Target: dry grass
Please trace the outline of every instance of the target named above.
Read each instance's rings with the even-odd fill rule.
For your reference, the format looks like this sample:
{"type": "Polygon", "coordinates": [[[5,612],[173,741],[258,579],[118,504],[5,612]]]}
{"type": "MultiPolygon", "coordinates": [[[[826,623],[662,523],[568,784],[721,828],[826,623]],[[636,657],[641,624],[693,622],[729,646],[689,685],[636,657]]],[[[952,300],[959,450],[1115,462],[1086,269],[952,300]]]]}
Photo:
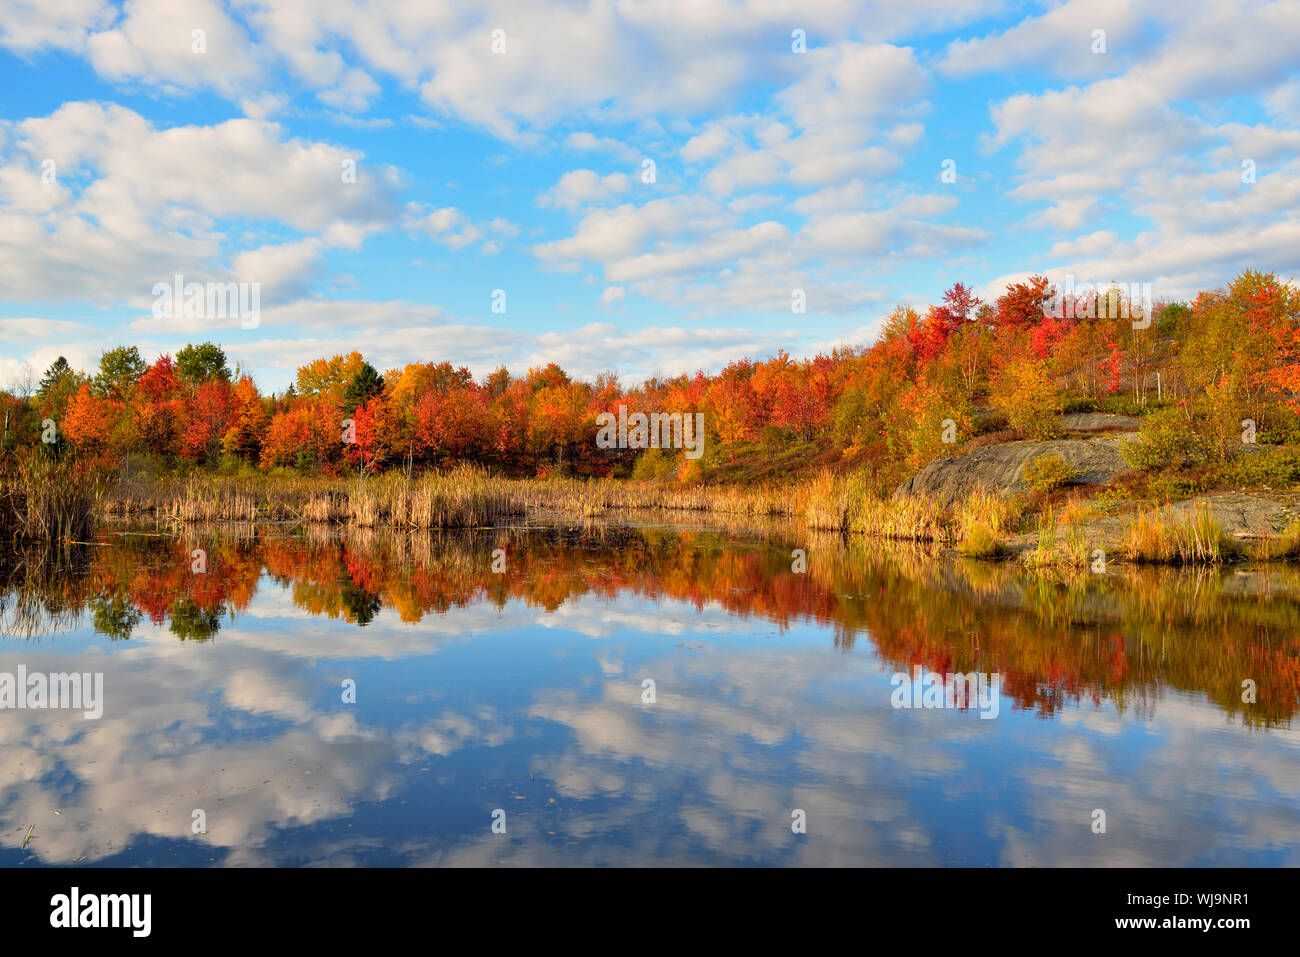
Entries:
{"type": "Polygon", "coordinates": [[[958,550],[967,557],[983,559],[995,559],[1004,557],[1008,552],[1007,546],[997,535],[991,525],[982,522],[970,526],[965,533],[958,550]]]}
{"type": "Polygon", "coordinates": [[[111,485],[111,471],[95,464],[54,459],[39,448],[17,450],[0,461],[0,537],[11,540],[40,541],[66,543],[86,540],[92,534],[101,504],[111,485]]]}
{"type": "Polygon", "coordinates": [[[641,510],[696,511],[748,517],[782,516],[799,514],[807,493],[808,482],[790,486],[706,486],[604,479],[536,479],[518,481],[498,480],[517,489],[529,506],[595,517],[610,511],[641,510]]]}
{"type": "Polygon", "coordinates": [[[1127,528],[1124,540],[1125,555],[1131,562],[1165,564],[1218,564],[1233,557],[1233,546],[1206,503],[1199,502],[1186,512],[1176,513],[1170,508],[1140,513],[1127,528]]]}
{"type": "Polygon", "coordinates": [[[1046,510],[1037,517],[1037,543],[1034,549],[1025,553],[1022,557],[1022,563],[1032,567],[1042,567],[1056,564],[1059,558],[1056,547],[1056,518],[1050,505],[1046,510]]]}
{"type": "Polygon", "coordinates": [[[305,477],[231,477],[209,476],[159,482],[143,490],[125,488],[110,500],[108,512],[124,516],[149,515],[174,522],[285,521],[309,523],[344,523],[364,527],[387,525],[415,528],[446,528],[488,525],[525,512],[525,496],[518,484],[491,477],[479,467],[462,466],[445,473],[432,473],[410,480],[396,473],[378,477],[341,480],[305,477]]]}
{"type": "Polygon", "coordinates": [[[805,483],[805,500],[804,517],[809,527],[816,530],[847,531],[851,503],[859,489],[826,469],[805,483]]]}
{"type": "Polygon", "coordinates": [[[524,514],[524,501],[508,484],[489,476],[480,469],[461,467],[449,473],[428,475],[411,482],[398,475],[360,481],[351,488],[346,500],[348,523],[363,527],[386,525],[420,529],[473,527],[494,524],[501,519],[524,514]]]}
{"type": "Polygon", "coordinates": [[[958,531],[952,522],[951,509],[925,499],[906,497],[895,499],[883,499],[868,497],[855,502],[850,513],[848,526],[850,531],[873,537],[896,540],[927,541],[950,544],[958,539],[958,531]]]}
{"type": "Polygon", "coordinates": [[[123,486],[109,499],[107,512],[121,517],[146,516],[177,522],[281,521],[299,523],[343,523],[361,527],[451,528],[490,524],[534,509],[594,519],[629,511],[705,512],[724,519],[799,519],[811,530],[858,534],[887,539],[953,544],[962,540],[970,529],[985,525],[996,537],[1015,530],[1020,520],[1020,505],[981,489],[950,508],[919,498],[880,498],[862,476],[841,476],[827,470],[785,485],[749,486],[712,486],[618,480],[542,479],[515,480],[492,476],[477,467],[464,466],[410,480],[399,473],[355,479],[271,475],[211,476],[161,480],[145,486],[123,486]]]}
{"type": "MultiPolygon", "coordinates": [[[[980,489],[949,506],[918,497],[882,498],[862,476],[836,474],[828,470],[783,485],[717,486],[605,479],[505,479],[470,465],[409,480],[400,473],[353,479],[273,475],[230,477],[212,476],[156,482],[144,488],[125,487],[112,496],[107,510],[116,515],[146,515],[178,522],[273,521],[344,524],[365,529],[386,526],[426,529],[487,526],[534,511],[598,521],[638,510],[707,514],[724,522],[792,520],[810,530],[955,547],[973,557],[1000,558],[1007,553],[1006,539],[1020,532],[1026,519],[1021,501],[980,489]]],[[[1169,564],[1214,564],[1234,557],[1234,550],[1204,505],[1182,515],[1169,510],[1140,515],[1127,530],[1121,551],[1133,562],[1169,564]]],[[[1085,536],[1091,504],[1072,499],[1056,515],[1050,507],[1038,518],[1038,543],[1020,558],[1025,565],[1083,567],[1089,562],[1085,536]]],[[[1300,558],[1299,524],[1260,544],[1259,557],[1300,558]]]]}
{"type": "Polygon", "coordinates": [[[962,535],[981,525],[987,525],[992,532],[999,535],[1018,532],[1022,517],[1022,507],[1019,501],[1013,498],[1000,496],[988,490],[980,488],[972,492],[952,506],[954,521],[962,535]]]}
{"type": "Polygon", "coordinates": [[[1295,519],[1280,533],[1274,533],[1269,526],[1250,552],[1251,559],[1263,561],[1283,561],[1300,559],[1300,519],[1295,519]]]}

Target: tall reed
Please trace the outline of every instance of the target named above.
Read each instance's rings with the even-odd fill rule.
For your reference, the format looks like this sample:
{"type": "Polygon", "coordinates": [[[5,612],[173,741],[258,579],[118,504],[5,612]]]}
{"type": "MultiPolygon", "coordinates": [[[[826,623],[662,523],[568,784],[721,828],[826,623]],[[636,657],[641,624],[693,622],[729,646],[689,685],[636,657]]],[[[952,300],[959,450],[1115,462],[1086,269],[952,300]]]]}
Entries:
{"type": "Polygon", "coordinates": [[[0,535],[10,540],[44,541],[65,543],[84,540],[92,534],[101,503],[113,483],[113,470],[97,463],[68,459],[56,459],[40,448],[14,450],[0,459],[0,535]]]}
{"type": "Polygon", "coordinates": [[[463,465],[446,472],[430,473],[410,480],[400,473],[346,480],[305,477],[260,476],[228,477],[207,475],[160,482],[142,492],[128,489],[115,498],[108,510],[119,515],[149,514],[175,522],[273,521],[345,523],[362,527],[389,525],[418,528],[443,528],[485,525],[525,512],[526,498],[521,484],[493,477],[479,466],[463,465]]]}
{"type": "Polygon", "coordinates": [[[1170,508],[1140,513],[1127,528],[1124,541],[1127,556],[1132,562],[1170,564],[1218,564],[1234,556],[1233,545],[1224,533],[1208,504],[1202,501],[1179,513],[1170,508]]]}

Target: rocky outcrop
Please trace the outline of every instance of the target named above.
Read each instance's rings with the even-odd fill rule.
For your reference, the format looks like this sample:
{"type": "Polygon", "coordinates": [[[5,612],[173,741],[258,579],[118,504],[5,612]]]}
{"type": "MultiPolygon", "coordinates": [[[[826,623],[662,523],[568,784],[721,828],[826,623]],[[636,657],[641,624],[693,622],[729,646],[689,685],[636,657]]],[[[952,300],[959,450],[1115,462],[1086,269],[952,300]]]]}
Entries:
{"type": "Polygon", "coordinates": [[[1207,507],[1226,534],[1234,538],[1256,538],[1285,529],[1298,516],[1292,502],[1282,499],[1241,492],[1221,492],[1162,506],[1162,510],[1181,517],[1202,506],[1207,507]]]}
{"type": "Polygon", "coordinates": [[[982,487],[1004,496],[1026,488],[1022,477],[1025,465],[1042,454],[1058,454],[1071,466],[1080,471],[1070,484],[1087,485],[1104,485],[1117,473],[1128,467],[1119,451],[1123,438],[1085,440],[1020,441],[980,448],[963,455],[933,461],[895,491],[896,496],[922,496],[947,505],[982,487]]]}
{"type": "Polygon", "coordinates": [[[1091,412],[1093,413],[1074,413],[1061,416],[1060,421],[1061,428],[1068,431],[1135,431],[1141,424],[1142,420],[1136,417],[1115,414],[1091,412]]]}
{"type": "MultiPolygon", "coordinates": [[[[1108,553],[1123,553],[1126,530],[1139,512],[1159,512],[1164,518],[1179,520],[1187,518],[1195,509],[1208,508],[1226,536],[1238,542],[1256,541],[1267,534],[1281,532],[1300,517],[1300,499],[1293,493],[1276,494],[1271,497],[1241,492],[1220,492],[1171,503],[1136,503],[1132,506],[1090,515],[1083,523],[1084,535],[1089,548],[1101,548],[1108,553]]],[[[1031,551],[1039,545],[1039,531],[1027,531],[1007,538],[1004,544],[1013,552],[1031,551]]],[[[1068,532],[1063,524],[1056,529],[1055,541],[1058,547],[1066,544],[1068,532]]]]}

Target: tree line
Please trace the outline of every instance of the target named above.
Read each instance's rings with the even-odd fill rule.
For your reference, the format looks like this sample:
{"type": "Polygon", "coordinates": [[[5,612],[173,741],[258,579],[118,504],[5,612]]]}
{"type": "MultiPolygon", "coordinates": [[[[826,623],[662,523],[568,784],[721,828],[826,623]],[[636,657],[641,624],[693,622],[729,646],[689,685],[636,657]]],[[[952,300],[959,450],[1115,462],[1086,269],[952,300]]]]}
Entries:
{"type": "Polygon", "coordinates": [[[191,345],[147,363],[135,345],[107,349],[93,373],[74,369],[61,357],[46,370],[35,390],[1,392],[5,449],[44,443],[52,454],[118,461],[147,455],[163,468],[290,470],[329,474],[440,467],[468,459],[509,475],[617,475],[697,481],[749,454],[804,448],[818,461],[851,463],[885,484],[984,435],[991,441],[1054,435],[1061,412],[1100,410],[1145,415],[1139,467],[1162,467],[1223,457],[1247,422],[1260,443],[1300,442],[1300,298],[1294,285],[1269,273],[1246,271],[1222,289],[1201,292],[1189,302],[1156,302],[1150,324],[1136,321],[1137,303],[1116,308],[1120,287],[1079,295],[1062,310],[1056,288],[1041,275],[1012,285],[992,303],[983,303],[961,282],[924,310],[900,304],[887,318],[877,341],[799,360],[782,351],[764,360],[738,358],[714,374],[699,372],[625,386],[613,372],[580,380],[553,363],[516,375],[502,367],[477,381],[467,368],[442,361],[415,362],[380,373],[359,351],[317,359],[299,368],[291,387],[264,395],[251,376],[230,368],[223,348],[211,342],[191,345]],[[705,456],[691,461],[678,450],[597,448],[597,415],[628,410],[705,415],[705,456]]]}

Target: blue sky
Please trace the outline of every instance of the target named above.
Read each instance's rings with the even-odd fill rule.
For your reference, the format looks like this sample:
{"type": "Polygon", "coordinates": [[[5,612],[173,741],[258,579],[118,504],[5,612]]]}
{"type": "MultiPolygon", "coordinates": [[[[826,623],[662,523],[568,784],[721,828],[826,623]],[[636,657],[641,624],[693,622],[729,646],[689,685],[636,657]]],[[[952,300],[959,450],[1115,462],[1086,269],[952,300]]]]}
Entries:
{"type": "Polygon", "coordinates": [[[61,354],[90,371],[104,348],[134,342],[150,359],[192,341],[214,340],[266,390],[281,390],[308,359],[359,348],[382,370],[416,360],[449,360],[483,374],[503,363],[516,372],[554,360],[583,377],[613,369],[631,384],[651,374],[715,370],[731,358],[869,343],[894,304],[934,302],[956,280],[994,297],[1006,282],[1034,272],[1086,281],[1150,283],[1156,298],[1185,298],[1254,266],[1294,277],[1299,259],[1300,2],[908,2],[499,2],[433,5],[334,0],[11,1],[0,8],[0,388],[17,385],[61,354]],[[224,316],[154,317],[154,285],[179,273],[188,281],[257,283],[261,309],[254,328],[224,316]],[[793,290],[805,293],[806,313],[791,311],[793,290]],[[505,313],[492,311],[494,290],[505,291],[505,313]]]}

